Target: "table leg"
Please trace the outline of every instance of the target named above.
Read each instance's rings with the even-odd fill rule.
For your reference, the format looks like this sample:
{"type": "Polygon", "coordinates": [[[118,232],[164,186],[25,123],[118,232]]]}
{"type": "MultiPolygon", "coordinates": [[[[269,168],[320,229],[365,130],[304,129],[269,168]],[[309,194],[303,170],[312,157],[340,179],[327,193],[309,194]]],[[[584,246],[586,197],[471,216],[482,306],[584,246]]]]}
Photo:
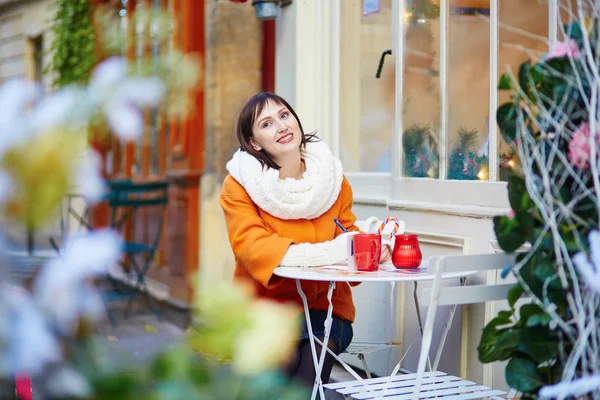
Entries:
{"type": "MultiPolygon", "coordinates": [[[[311,351],[316,371],[319,364],[315,343],[315,339],[312,331],[312,327],[307,300],[305,295],[301,287],[301,282],[297,278],[296,283],[297,290],[302,300],[305,314],[305,318],[307,326],[309,337],[309,342],[311,347],[311,351]]],[[[318,385],[319,393],[322,400],[326,400],[325,399],[324,393],[320,376],[320,373],[317,373],[315,378],[318,385]]],[[[314,400],[316,397],[316,393],[313,386],[313,391],[311,396],[311,400],[314,400]]]]}
{"type": "Polygon", "coordinates": [[[313,394],[315,391],[315,386],[317,385],[321,386],[318,388],[322,390],[322,382],[320,378],[326,355],[331,331],[333,306],[332,303],[332,294],[335,287],[335,282],[331,281],[329,284],[328,295],[327,293],[328,305],[328,309],[324,328],[325,332],[325,336],[323,341],[319,363],[316,369],[316,374],[318,378],[315,381],[315,385],[313,388],[313,394]]]}
{"type": "Polygon", "coordinates": [[[413,298],[417,316],[419,327],[421,335],[423,335],[423,328],[422,319],[420,311],[420,307],[417,292],[418,287],[418,283],[416,280],[414,283],[413,298]]]}

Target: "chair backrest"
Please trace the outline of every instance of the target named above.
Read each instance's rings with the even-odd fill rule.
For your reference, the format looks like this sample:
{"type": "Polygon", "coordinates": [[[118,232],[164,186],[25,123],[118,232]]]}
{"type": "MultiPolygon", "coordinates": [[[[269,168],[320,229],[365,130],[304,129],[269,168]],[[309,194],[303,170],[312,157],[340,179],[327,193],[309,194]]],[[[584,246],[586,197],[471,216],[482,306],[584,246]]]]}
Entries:
{"type": "Polygon", "coordinates": [[[151,240],[153,248],[157,246],[160,240],[161,234],[163,229],[164,217],[168,200],[168,182],[164,181],[137,183],[127,180],[108,181],[108,186],[110,190],[105,197],[109,205],[112,209],[111,216],[111,225],[115,230],[120,230],[124,222],[129,218],[135,218],[137,209],[150,208],[150,207],[159,208],[158,219],[158,225],[154,240],[151,240]]]}
{"type": "Polygon", "coordinates": [[[502,270],[513,265],[515,260],[515,254],[498,253],[496,254],[475,254],[433,257],[430,261],[430,267],[436,274],[433,287],[429,289],[425,289],[423,293],[423,301],[426,305],[436,299],[437,305],[456,305],[477,303],[481,302],[505,300],[509,289],[513,287],[516,283],[501,283],[459,286],[443,286],[438,282],[442,280],[445,273],[449,273],[475,271],[489,271],[502,270]]]}
{"type": "MultiPolygon", "coordinates": [[[[495,271],[512,266],[515,260],[515,255],[503,253],[496,254],[462,255],[432,257],[428,266],[436,272],[432,287],[424,291],[424,300],[429,302],[429,308],[423,333],[416,378],[412,400],[419,399],[424,374],[432,340],[432,333],[438,305],[455,305],[477,303],[491,301],[505,300],[509,289],[515,285],[515,283],[490,284],[442,287],[441,282],[444,278],[444,273],[476,271],[495,271]]],[[[445,339],[444,337],[437,352],[433,368],[435,370],[438,364],[445,339]]]]}
{"type": "Polygon", "coordinates": [[[117,181],[112,181],[108,183],[110,191],[106,197],[111,207],[134,207],[136,208],[150,206],[163,205],[167,204],[168,198],[168,183],[164,181],[152,182],[136,183],[129,180],[121,180],[117,181]]]}

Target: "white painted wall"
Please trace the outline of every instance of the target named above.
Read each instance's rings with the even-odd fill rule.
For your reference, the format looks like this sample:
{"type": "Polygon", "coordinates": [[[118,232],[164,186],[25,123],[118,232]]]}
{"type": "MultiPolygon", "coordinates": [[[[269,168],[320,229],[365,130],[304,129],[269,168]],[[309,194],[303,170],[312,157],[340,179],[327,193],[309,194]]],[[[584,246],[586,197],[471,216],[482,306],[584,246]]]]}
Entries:
{"type": "Polygon", "coordinates": [[[283,8],[277,20],[276,35],[276,68],[275,91],[291,104],[300,117],[305,132],[316,132],[323,139],[335,147],[339,120],[338,116],[339,108],[338,91],[339,77],[336,70],[335,53],[338,49],[333,45],[336,34],[331,30],[339,16],[340,0],[331,0],[320,2],[313,0],[294,0],[292,4],[283,8]]]}

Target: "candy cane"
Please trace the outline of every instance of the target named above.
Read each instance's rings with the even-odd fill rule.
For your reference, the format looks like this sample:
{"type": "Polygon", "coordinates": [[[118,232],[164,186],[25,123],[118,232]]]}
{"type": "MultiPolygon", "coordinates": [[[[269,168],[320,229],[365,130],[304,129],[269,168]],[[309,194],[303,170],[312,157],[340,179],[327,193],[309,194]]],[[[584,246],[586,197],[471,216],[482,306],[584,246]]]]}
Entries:
{"type": "Polygon", "coordinates": [[[381,235],[383,230],[388,223],[393,222],[394,222],[394,227],[392,231],[389,235],[390,239],[395,236],[400,226],[399,221],[397,218],[393,217],[387,217],[381,224],[378,230],[378,234],[381,235]]]}

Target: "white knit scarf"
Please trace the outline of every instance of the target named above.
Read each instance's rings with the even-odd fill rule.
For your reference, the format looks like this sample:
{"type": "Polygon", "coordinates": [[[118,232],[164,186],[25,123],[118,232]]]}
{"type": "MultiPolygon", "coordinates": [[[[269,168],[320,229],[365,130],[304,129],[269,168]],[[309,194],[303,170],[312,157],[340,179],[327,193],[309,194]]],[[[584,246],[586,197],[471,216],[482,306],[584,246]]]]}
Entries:
{"type": "Polygon", "coordinates": [[[300,180],[289,178],[283,180],[279,178],[278,170],[270,168],[263,168],[256,158],[244,151],[238,150],[227,164],[226,168],[233,178],[242,185],[255,204],[266,212],[278,218],[287,220],[300,219],[313,219],[320,216],[330,209],[337,199],[342,186],[343,174],[341,162],[335,158],[326,144],[322,141],[306,143],[306,148],[302,152],[306,170],[300,180]]]}

